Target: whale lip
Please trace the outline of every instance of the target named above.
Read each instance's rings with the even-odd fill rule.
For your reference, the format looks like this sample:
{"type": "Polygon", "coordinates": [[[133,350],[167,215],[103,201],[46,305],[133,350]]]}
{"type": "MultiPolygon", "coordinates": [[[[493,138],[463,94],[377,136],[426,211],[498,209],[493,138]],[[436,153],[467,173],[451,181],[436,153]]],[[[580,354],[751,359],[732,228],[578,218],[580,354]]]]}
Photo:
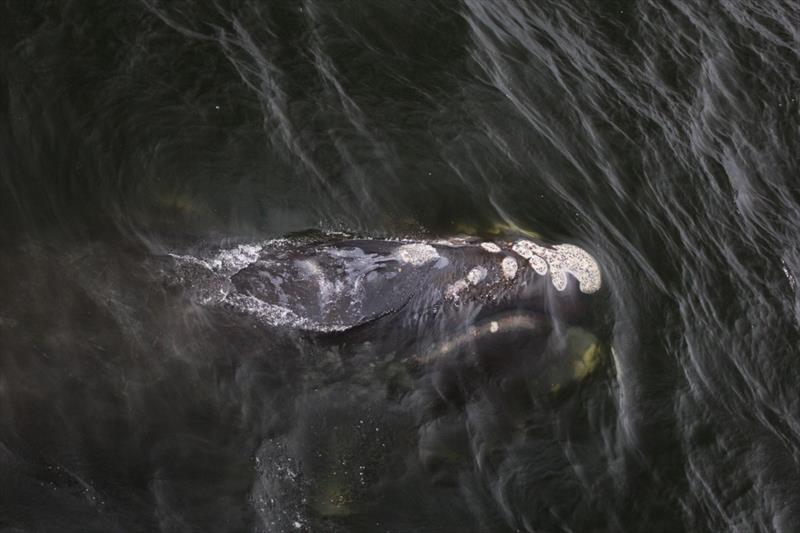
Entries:
{"type": "Polygon", "coordinates": [[[496,313],[480,320],[476,320],[474,324],[459,327],[441,339],[424,348],[418,353],[410,356],[407,360],[415,365],[432,363],[444,360],[467,348],[475,348],[490,352],[493,347],[522,339],[539,338],[551,331],[552,325],[544,314],[523,310],[515,310],[496,313]]]}

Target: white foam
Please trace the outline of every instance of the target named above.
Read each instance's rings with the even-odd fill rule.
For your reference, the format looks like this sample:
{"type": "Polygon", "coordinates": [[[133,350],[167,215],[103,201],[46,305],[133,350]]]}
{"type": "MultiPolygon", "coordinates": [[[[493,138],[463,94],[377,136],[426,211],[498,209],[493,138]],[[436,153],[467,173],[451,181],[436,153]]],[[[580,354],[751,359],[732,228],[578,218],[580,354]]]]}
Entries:
{"type": "Polygon", "coordinates": [[[782,261],[782,268],[792,290],[795,290],[797,286],[797,281],[795,277],[789,269],[785,261],[782,261]]]}
{"type": "Polygon", "coordinates": [[[263,248],[262,245],[257,244],[253,245],[242,244],[233,249],[219,252],[216,257],[212,259],[212,264],[216,270],[235,273],[255,262],[259,259],[259,255],[263,248]]]}
{"type": "Polygon", "coordinates": [[[230,295],[225,301],[226,304],[241,312],[258,317],[271,325],[278,326],[284,326],[303,327],[307,326],[309,322],[307,319],[300,317],[290,309],[263,301],[250,295],[235,293],[230,295]]]}
{"type": "Polygon", "coordinates": [[[245,268],[259,259],[259,254],[263,250],[263,246],[259,244],[243,244],[227,250],[221,250],[212,257],[206,259],[202,259],[189,255],[168,254],[172,257],[182,262],[197,264],[203,266],[209,270],[230,276],[245,268]]]}
{"type": "Polygon", "coordinates": [[[294,328],[323,332],[343,331],[351,328],[352,324],[330,323],[321,324],[316,321],[298,315],[290,309],[263,301],[250,295],[236,293],[229,296],[223,303],[238,311],[256,317],[271,326],[288,326],[294,328]]]}

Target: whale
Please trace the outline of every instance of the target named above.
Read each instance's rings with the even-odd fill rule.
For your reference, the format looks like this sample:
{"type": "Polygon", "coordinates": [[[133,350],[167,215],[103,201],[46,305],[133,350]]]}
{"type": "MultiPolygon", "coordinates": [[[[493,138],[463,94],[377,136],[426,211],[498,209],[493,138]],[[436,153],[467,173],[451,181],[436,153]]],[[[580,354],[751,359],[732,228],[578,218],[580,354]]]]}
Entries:
{"type": "MultiPolygon", "coordinates": [[[[468,351],[500,352],[537,341],[537,352],[547,352],[543,346],[559,344],[574,352],[574,337],[595,338],[591,331],[602,296],[602,276],[598,263],[588,252],[573,244],[547,244],[524,237],[506,237],[489,241],[473,237],[453,237],[441,239],[393,239],[359,238],[343,234],[320,234],[298,238],[280,238],[257,243],[246,243],[201,254],[171,253],[176,277],[181,280],[189,297],[199,305],[226,310],[254,321],[262,327],[295,332],[341,347],[354,347],[369,343],[375,352],[400,352],[398,357],[409,364],[427,364],[448,359],[468,351]]],[[[494,362],[513,363],[513,358],[494,357],[494,362]]]]}
{"type": "Polygon", "coordinates": [[[35,415],[36,424],[19,424],[20,440],[61,454],[62,421],[72,417],[89,446],[101,445],[121,467],[113,479],[128,484],[127,467],[153,460],[176,466],[160,471],[169,480],[180,480],[183,472],[207,472],[208,483],[199,485],[204,494],[230,474],[248,485],[255,515],[266,531],[371,531],[389,508],[431,524],[446,506],[462,505],[462,491],[499,476],[505,458],[520,446],[550,445],[562,411],[597,414],[596,407],[583,404],[595,389],[607,386],[602,370],[612,372],[607,297],[600,264],[576,244],[554,244],[524,235],[387,238],[320,232],[278,238],[201,243],[198,237],[135,247],[102,242],[57,248],[31,245],[7,254],[2,277],[0,332],[9,354],[3,365],[10,408],[35,415]],[[37,376],[46,393],[30,394],[30,376],[37,376]],[[136,421],[119,431],[122,420],[136,421]],[[172,453],[177,442],[186,453],[172,453]]]}
{"type": "Polygon", "coordinates": [[[581,385],[591,386],[610,344],[604,328],[604,294],[600,264],[587,252],[575,244],[549,244],[524,235],[485,239],[469,236],[428,239],[388,239],[356,237],[344,234],[316,234],[232,246],[203,253],[173,253],[170,257],[185,295],[200,307],[233,316],[253,329],[291,337],[303,359],[298,398],[292,405],[293,429],[266,440],[256,455],[261,466],[254,497],[265,525],[289,530],[302,522],[324,529],[336,524],[347,530],[381,508],[370,501],[397,505],[406,484],[438,487],[432,494],[442,496],[476,472],[476,465],[489,460],[469,442],[483,442],[495,455],[508,448],[504,438],[528,439],[548,410],[537,406],[566,404],[576,401],[581,385]],[[488,408],[491,416],[476,415],[488,408]]]}

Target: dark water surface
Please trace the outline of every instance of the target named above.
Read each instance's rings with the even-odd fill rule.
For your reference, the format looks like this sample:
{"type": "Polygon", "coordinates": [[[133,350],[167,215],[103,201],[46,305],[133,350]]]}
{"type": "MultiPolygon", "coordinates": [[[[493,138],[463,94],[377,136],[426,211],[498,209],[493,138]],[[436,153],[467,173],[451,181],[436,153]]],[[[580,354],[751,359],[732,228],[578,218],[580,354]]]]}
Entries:
{"type": "MultiPolygon", "coordinates": [[[[127,1],[6,1],[0,9],[0,531],[800,532],[800,6],[789,0],[566,1],[461,0],[127,1]],[[499,344],[459,343],[460,327],[493,328],[484,318],[491,305],[461,306],[450,318],[398,320],[391,312],[373,324],[335,335],[313,335],[213,304],[213,291],[232,283],[251,288],[260,278],[247,253],[273,257],[275,240],[288,235],[291,247],[344,238],[338,232],[363,238],[417,239],[424,242],[460,235],[499,242],[535,232],[543,242],[576,244],[594,256],[603,272],[590,317],[566,332],[567,316],[551,307],[492,314],[485,319],[548,333],[585,359],[557,381],[550,346],[514,332],[499,344]],[[454,355],[419,364],[421,348],[454,355]]],[[[419,299],[443,289],[407,282],[419,299]]]]}

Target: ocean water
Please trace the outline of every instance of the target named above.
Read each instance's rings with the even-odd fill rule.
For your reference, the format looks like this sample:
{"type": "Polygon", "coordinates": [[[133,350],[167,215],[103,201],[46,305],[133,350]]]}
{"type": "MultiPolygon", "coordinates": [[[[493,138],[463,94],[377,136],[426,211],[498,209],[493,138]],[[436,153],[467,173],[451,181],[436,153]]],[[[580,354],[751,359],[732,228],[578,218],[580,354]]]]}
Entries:
{"type": "MultiPolygon", "coordinates": [[[[8,1],[0,12],[0,531],[329,532],[792,532],[800,529],[800,32],[799,4],[780,0],[559,1],[531,0],[43,1],[8,1]],[[516,238],[578,246],[596,260],[603,278],[586,319],[539,305],[496,312],[491,299],[458,303],[448,319],[407,314],[407,299],[436,306],[454,292],[413,278],[416,260],[375,298],[346,301],[389,252],[336,247],[353,240],[436,247],[437,258],[452,252],[443,243],[497,243],[505,255],[516,238]],[[331,322],[321,310],[312,324],[307,315],[312,297],[335,306],[339,317],[362,305],[378,322],[331,322]],[[545,332],[562,342],[563,361],[540,339],[545,332]],[[272,288],[275,303],[254,302],[252,294],[272,288]],[[325,284],[309,285],[315,265],[323,265],[325,284]]],[[[497,266],[467,274],[459,288],[478,285],[497,266]]]]}

